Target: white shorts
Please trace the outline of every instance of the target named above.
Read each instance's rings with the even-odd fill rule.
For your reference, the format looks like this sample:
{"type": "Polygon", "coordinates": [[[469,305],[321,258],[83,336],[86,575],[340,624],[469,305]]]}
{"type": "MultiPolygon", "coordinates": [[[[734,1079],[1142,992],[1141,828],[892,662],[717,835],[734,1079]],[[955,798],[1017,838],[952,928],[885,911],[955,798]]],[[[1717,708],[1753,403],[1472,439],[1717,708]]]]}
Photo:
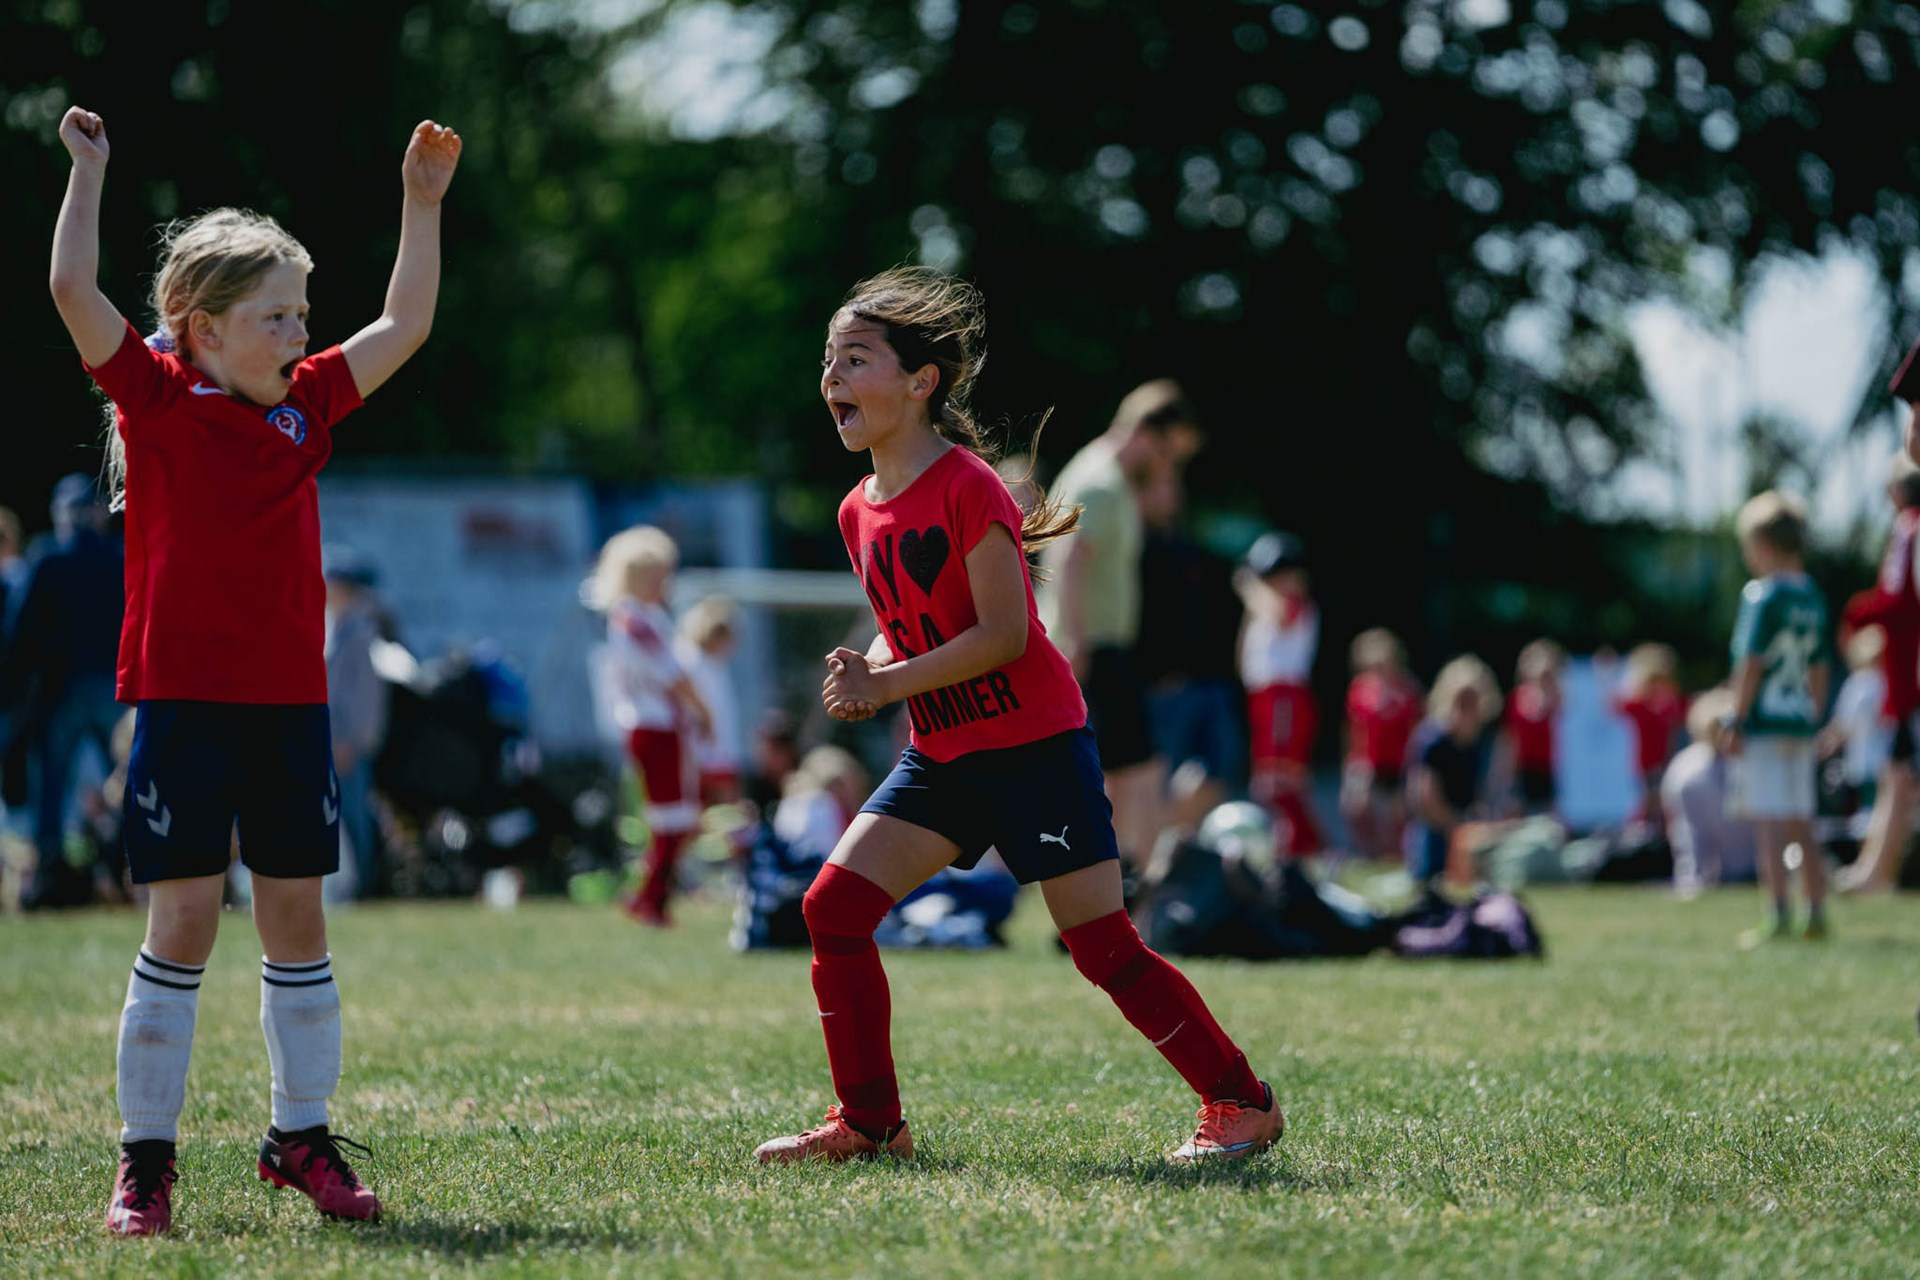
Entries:
{"type": "Polygon", "coordinates": [[[1810,737],[1761,736],[1744,739],[1741,754],[1731,764],[1728,816],[1751,820],[1810,819],[1815,815],[1817,762],[1815,743],[1810,737]]]}

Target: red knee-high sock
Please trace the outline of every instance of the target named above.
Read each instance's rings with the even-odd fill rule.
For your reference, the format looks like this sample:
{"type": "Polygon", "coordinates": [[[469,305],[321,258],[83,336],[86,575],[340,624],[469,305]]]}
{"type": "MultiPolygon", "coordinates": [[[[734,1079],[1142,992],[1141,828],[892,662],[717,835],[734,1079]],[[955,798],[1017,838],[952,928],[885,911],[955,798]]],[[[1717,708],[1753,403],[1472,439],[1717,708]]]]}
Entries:
{"type": "Polygon", "coordinates": [[[678,859],[692,833],[683,832],[665,833],[655,831],[651,837],[645,873],[645,881],[640,893],[640,903],[657,914],[664,915],[673,886],[678,859]]]}
{"type": "Polygon", "coordinates": [[[885,1135],[900,1123],[902,1114],[890,1045],[890,993],[873,933],[894,904],[892,896],[871,880],[832,863],[824,866],[803,900],[803,911],[810,932],[813,954],[811,974],[823,1028],[834,1089],[848,1123],[872,1136],[885,1135]]]}
{"type": "Polygon", "coordinates": [[[1130,1024],[1143,1033],[1205,1102],[1224,1100],[1258,1103],[1265,1095],[1244,1054],[1218,1025],[1195,988],[1173,965],[1147,947],[1124,910],[1063,931],[1062,936],[1075,966],[1087,979],[1108,993],[1130,1024]]]}

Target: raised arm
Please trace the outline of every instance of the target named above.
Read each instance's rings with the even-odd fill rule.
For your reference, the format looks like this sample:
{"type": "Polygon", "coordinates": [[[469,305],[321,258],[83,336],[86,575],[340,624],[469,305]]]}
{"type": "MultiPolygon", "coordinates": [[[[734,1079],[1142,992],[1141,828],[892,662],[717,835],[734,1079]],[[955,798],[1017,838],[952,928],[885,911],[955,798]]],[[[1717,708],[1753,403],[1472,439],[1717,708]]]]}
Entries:
{"type": "Polygon", "coordinates": [[[56,222],[49,282],[55,305],[83,361],[96,368],[111,358],[123,340],[127,322],[98,287],[99,213],[109,146],[102,117],[78,107],[70,107],[60,123],[59,134],[73,161],[67,190],[56,222]]]}
{"type": "Polygon", "coordinates": [[[363,398],[385,383],[427,339],[434,318],[440,274],[440,208],[463,147],[455,131],[428,120],[415,127],[405,154],[402,169],[404,196],[399,246],[381,317],[342,344],[357,390],[363,398]]]}

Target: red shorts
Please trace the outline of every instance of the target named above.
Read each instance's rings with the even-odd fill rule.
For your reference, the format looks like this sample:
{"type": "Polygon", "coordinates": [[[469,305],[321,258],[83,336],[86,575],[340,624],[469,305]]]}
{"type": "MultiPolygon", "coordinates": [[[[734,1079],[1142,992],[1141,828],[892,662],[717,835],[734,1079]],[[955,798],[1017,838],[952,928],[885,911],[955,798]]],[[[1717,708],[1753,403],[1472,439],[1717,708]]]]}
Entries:
{"type": "Polygon", "coordinates": [[[628,743],[629,751],[643,782],[647,805],[647,821],[651,828],[667,833],[689,832],[698,826],[699,812],[689,754],[683,736],[676,730],[636,728],[630,732],[628,743]]]}
{"type": "Polygon", "coordinates": [[[708,806],[731,802],[739,797],[741,778],[737,770],[729,769],[723,770],[703,769],[699,771],[698,786],[699,798],[703,806],[708,806]]]}
{"type": "Polygon", "coordinates": [[[1317,711],[1310,689],[1301,685],[1276,684],[1249,691],[1248,698],[1251,753],[1254,764],[1289,763],[1304,765],[1308,762],[1317,728],[1317,711]]]}

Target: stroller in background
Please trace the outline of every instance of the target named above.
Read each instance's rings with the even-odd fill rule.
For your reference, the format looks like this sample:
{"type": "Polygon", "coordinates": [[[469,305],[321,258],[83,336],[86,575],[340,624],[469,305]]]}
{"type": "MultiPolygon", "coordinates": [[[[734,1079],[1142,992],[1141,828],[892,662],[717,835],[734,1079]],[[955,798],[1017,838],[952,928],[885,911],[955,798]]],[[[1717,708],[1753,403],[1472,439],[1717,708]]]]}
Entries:
{"type": "Polygon", "coordinates": [[[376,648],[375,666],[389,687],[389,727],[374,769],[375,786],[384,803],[380,830],[387,854],[385,891],[402,896],[472,896],[487,871],[516,867],[534,890],[558,890],[574,872],[617,863],[614,827],[616,783],[599,757],[546,759],[530,736],[525,677],[497,649],[483,645],[418,664],[398,645],[376,648]]]}

